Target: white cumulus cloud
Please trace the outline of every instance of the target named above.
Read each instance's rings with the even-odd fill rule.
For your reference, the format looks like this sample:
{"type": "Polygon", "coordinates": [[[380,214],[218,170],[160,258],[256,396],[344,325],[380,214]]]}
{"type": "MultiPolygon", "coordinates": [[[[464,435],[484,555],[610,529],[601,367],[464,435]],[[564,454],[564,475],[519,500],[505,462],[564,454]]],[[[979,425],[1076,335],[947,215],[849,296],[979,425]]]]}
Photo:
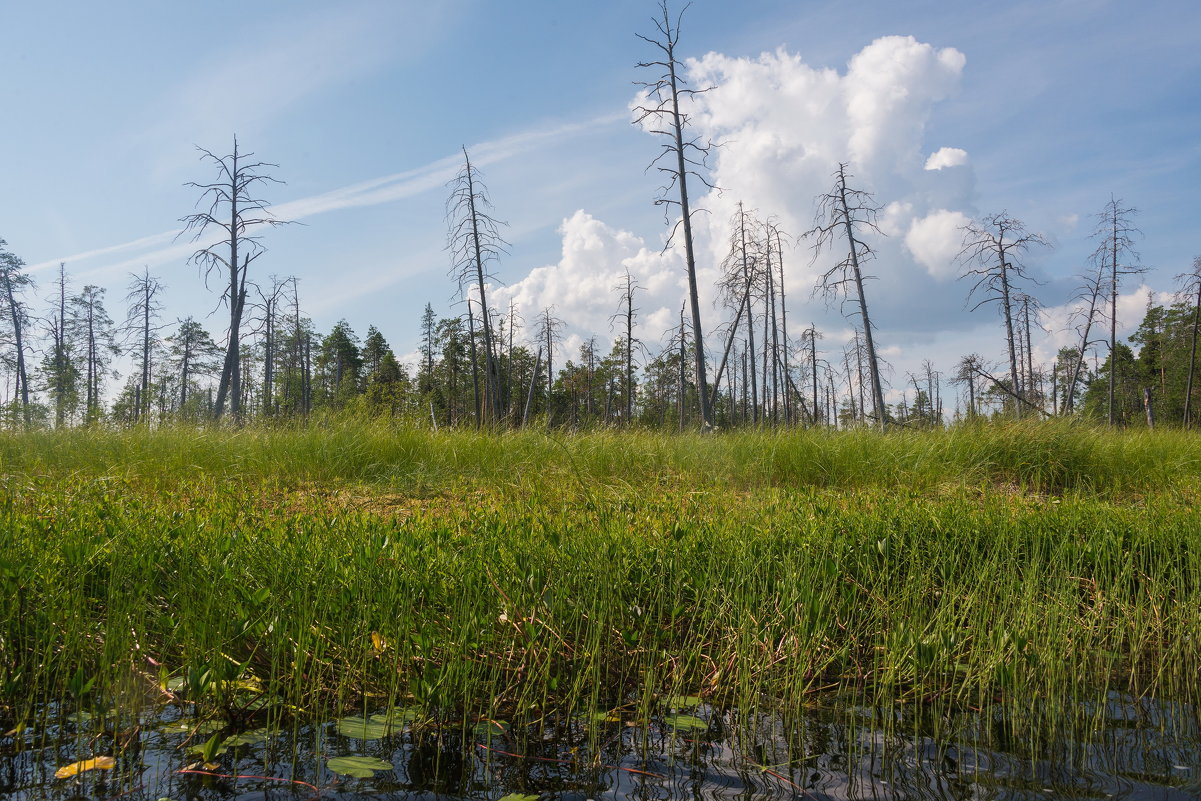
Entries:
{"type": "Polygon", "coordinates": [[[921,218],[913,220],[904,239],[905,245],[916,261],[923,266],[932,277],[941,280],[957,276],[955,258],[962,248],[963,228],[971,219],[962,212],[939,209],[921,218]]]}
{"type": "Polygon", "coordinates": [[[958,148],[943,147],[932,154],[926,161],[924,170],[939,170],[950,167],[964,166],[968,164],[968,155],[965,150],[958,148]]]}

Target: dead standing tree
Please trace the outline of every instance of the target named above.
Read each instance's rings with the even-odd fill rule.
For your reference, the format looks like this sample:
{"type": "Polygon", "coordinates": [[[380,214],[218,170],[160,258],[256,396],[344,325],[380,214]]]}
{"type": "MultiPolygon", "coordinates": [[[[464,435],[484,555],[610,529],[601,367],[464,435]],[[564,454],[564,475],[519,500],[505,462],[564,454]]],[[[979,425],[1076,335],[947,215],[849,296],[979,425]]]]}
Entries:
{"type": "Polygon", "coordinates": [[[446,217],[448,225],[447,248],[451,255],[452,264],[450,275],[457,281],[460,293],[469,298],[471,286],[478,296],[484,343],[487,400],[492,423],[501,420],[503,410],[490,315],[486,299],[485,280],[493,277],[488,271],[488,265],[503,254],[508,243],[501,237],[500,228],[506,224],[488,213],[492,207],[486,188],[480,180],[478,168],[473,167],[464,146],[464,166],[450,183],[451,194],[446,203],[446,217]]]}
{"type": "Polygon", "coordinates": [[[853,286],[864,333],[874,408],[877,425],[882,431],[886,426],[887,411],[884,402],[879,365],[864,288],[864,280],[872,276],[863,276],[862,264],[874,256],[874,251],[863,238],[864,229],[883,235],[875,223],[879,208],[874,205],[874,197],[868,192],[848,187],[846,164],[840,164],[835,174],[835,184],[831,191],[818,197],[817,226],[804,235],[814,238],[814,258],[845,235],[847,247],[847,256],[824,273],[815,291],[830,296],[841,295],[844,299],[848,297],[853,286]]]}
{"type": "Polygon", "coordinates": [[[214,405],[214,417],[220,419],[228,397],[231,414],[238,420],[241,416],[241,400],[240,335],[247,290],[248,266],[265,252],[258,232],[265,226],[274,227],[289,222],[275,218],[268,210],[267,202],[255,195],[261,184],[282,182],[261,171],[267,168],[278,168],[277,164],[251,161],[254,153],[241,153],[235,136],[232,153],[220,157],[203,148],[198,148],[202,160],[211,162],[217,167],[218,179],[210,183],[190,182],[184,185],[201,190],[198,206],[208,199],[211,203],[206,210],[188,215],[181,219],[185,226],[184,231],[194,231],[193,242],[214,228],[222,234],[216,241],[196,251],[189,260],[200,267],[206,280],[215,272],[222,274],[223,286],[220,302],[229,305],[230,317],[225,357],[214,405]],[[217,248],[228,249],[228,255],[223,255],[217,248]]]}
{"type": "Polygon", "coordinates": [[[1104,272],[1102,263],[1093,258],[1093,269],[1082,277],[1083,282],[1075,299],[1087,303],[1087,310],[1081,309],[1076,313],[1084,319],[1077,327],[1080,338],[1071,375],[1064,392],[1064,399],[1059,413],[1065,415],[1073,411],[1073,404],[1087,352],[1093,344],[1091,337],[1092,330],[1104,301],[1104,272]]]}
{"type": "Polygon", "coordinates": [[[1193,261],[1191,271],[1177,276],[1176,280],[1180,283],[1179,296],[1182,300],[1193,304],[1193,313],[1189,362],[1187,373],[1183,414],[1183,424],[1186,429],[1191,427],[1191,399],[1193,392],[1199,328],[1201,324],[1201,256],[1196,256],[1193,261]]]}
{"type": "Polygon", "coordinates": [[[134,421],[142,420],[150,410],[150,386],[152,378],[154,351],[160,345],[159,334],[163,326],[157,323],[163,305],[159,299],[165,288],[161,281],[151,275],[147,266],[141,274],[132,274],[125,300],[128,304],[126,321],[121,329],[127,341],[132,341],[139,366],[139,374],[135,398],[134,421]]]}
{"type": "Polygon", "coordinates": [[[1101,264],[1106,264],[1110,282],[1109,294],[1110,312],[1110,363],[1107,392],[1107,419],[1110,426],[1116,424],[1115,401],[1117,365],[1115,356],[1117,320],[1117,304],[1120,276],[1144,273],[1147,269],[1140,264],[1138,253],[1133,250],[1134,237],[1141,232],[1132,223],[1137,210],[1133,208],[1123,208],[1120,200],[1112,197],[1101,212],[1096,215],[1097,227],[1093,236],[1100,241],[1093,257],[1101,264]]]}
{"type": "Polygon", "coordinates": [[[622,282],[613,287],[621,291],[620,302],[623,309],[610,317],[611,325],[620,320],[624,321],[625,334],[623,358],[624,362],[624,376],[625,424],[629,425],[633,418],[633,389],[634,385],[633,370],[633,350],[635,345],[641,342],[633,337],[634,320],[639,309],[634,306],[634,295],[636,290],[643,289],[626,269],[622,282]]]}
{"type": "Polygon", "coordinates": [[[687,180],[690,174],[711,188],[712,186],[701,173],[711,144],[701,144],[697,138],[685,138],[684,132],[688,125],[688,115],[680,110],[680,100],[697,94],[698,90],[686,88],[686,82],[681,74],[683,66],[676,55],[682,10],[673,23],[665,0],[661,0],[660,9],[661,15],[653,20],[657,30],[657,38],[635,34],[641,39],[661,51],[661,59],[637,63],[638,68],[663,70],[655,80],[636,83],[644,90],[643,103],[635,107],[635,124],[642,125],[650,132],[667,138],[660,153],[649,165],[668,177],[655,204],[679,211],[679,217],[668,240],[669,247],[676,230],[682,228],[684,243],[694,343],[694,358],[702,428],[711,429],[713,424],[708,387],[701,321],[687,180]],[[678,190],[678,200],[671,197],[673,190],[678,190]],[[666,158],[669,164],[660,164],[666,158]]]}
{"type": "Polygon", "coordinates": [[[547,307],[539,314],[535,335],[538,340],[546,349],[547,379],[547,404],[548,418],[551,410],[551,398],[554,384],[553,361],[554,345],[561,341],[564,321],[554,316],[554,307],[547,307]]]}
{"type": "Polygon", "coordinates": [[[1005,326],[1010,370],[1010,393],[1019,403],[1017,413],[1021,414],[1021,403],[1025,400],[1021,386],[1014,318],[1015,279],[1030,279],[1021,260],[1033,245],[1051,247],[1041,234],[1027,232],[1022,222],[1002,212],[969,223],[963,227],[964,235],[963,245],[956,259],[965,267],[963,277],[974,276],[976,280],[969,293],[969,299],[979,293],[984,296],[972,307],[973,311],[988,303],[1000,303],[1005,326]]]}

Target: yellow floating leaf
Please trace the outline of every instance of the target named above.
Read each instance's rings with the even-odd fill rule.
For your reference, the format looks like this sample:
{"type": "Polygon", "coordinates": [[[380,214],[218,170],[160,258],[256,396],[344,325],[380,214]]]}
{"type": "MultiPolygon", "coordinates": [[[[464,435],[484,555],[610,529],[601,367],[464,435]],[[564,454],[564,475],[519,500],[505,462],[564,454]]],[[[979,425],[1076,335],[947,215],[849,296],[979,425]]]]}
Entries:
{"type": "Polygon", "coordinates": [[[110,756],[100,756],[95,758],[76,762],[58,769],[55,774],[55,778],[59,779],[72,777],[84,772],[98,769],[105,770],[112,769],[115,765],[115,759],[110,756]]]}

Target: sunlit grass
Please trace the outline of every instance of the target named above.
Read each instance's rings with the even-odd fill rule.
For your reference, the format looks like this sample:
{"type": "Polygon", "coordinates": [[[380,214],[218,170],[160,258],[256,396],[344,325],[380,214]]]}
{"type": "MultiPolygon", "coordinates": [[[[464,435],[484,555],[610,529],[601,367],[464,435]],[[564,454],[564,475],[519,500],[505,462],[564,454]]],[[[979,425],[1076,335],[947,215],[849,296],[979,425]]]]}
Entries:
{"type": "Polygon", "coordinates": [[[137,706],[171,694],[226,713],[252,715],[260,697],[279,714],[330,715],[399,703],[440,717],[521,717],[623,706],[648,713],[656,697],[682,693],[747,710],[794,707],[829,692],[851,693],[882,703],[1012,704],[1014,712],[1109,689],[1194,700],[1201,661],[1201,534],[1196,511],[1201,439],[1179,433],[1117,433],[1062,425],[975,427],[941,432],[743,433],[685,437],[646,432],[440,434],[344,421],[322,429],[38,432],[0,436],[0,596],[0,703],[16,720],[32,716],[48,700],[137,706]]]}

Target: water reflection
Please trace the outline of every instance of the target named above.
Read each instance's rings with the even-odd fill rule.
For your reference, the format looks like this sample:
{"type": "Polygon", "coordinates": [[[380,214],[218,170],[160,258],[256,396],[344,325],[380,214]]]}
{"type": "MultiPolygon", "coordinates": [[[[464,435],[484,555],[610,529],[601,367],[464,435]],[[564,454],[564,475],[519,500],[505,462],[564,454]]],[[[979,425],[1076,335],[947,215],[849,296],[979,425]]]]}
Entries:
{"type": "Polygon", "coordinates": [[[1201,740],[1195,708],[1113,696],[1081,708],[1055,736],[1024,736],[1016,715],[997,708],[974,713],[909,716],[904,710],[887,710],[889,727],[881,726],[882,711],[843,705],[790,717],[756,715],[748,719],[700,705],[687,725],[668,715],[645,724],[620,715],[592,729],[579,719],[499,731],[463,724],[438,728],[409,726],[375,740],[344,737],[333,723],[285,727],[261,741],[232,746],[206,766],[194,751],[212,735],[170,706],[140,720],[100,715],[90,719],[55,709],[52,723],[0,738],[0,797],[21,801],[86,798],[249,800],[289,801],[314,798],[495,799],[516,794],[512,801],[586,801],[593,798],[632,801],[811,799],[1189,799],[1201,796],[1201,740]],[[327,767],[328,758],[352,755],[377,758],[393,765],[363,778],[336,774],[327,767]],[[54,779],[57,768],[102,753],[117,757],[112,770],[91,770],[69,779],[54,779]]]}

